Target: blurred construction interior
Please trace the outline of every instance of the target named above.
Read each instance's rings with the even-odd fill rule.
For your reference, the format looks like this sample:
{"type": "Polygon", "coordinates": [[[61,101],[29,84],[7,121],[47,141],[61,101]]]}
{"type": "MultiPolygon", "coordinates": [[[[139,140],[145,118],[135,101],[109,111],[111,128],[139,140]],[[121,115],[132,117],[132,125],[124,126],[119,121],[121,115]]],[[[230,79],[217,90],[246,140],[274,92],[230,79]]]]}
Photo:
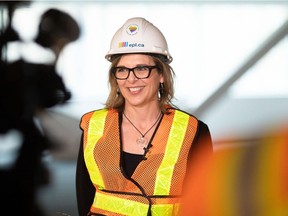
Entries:
{"type": "MultiPolygon", "coordinates": [[[[48,186],[41,188],[38,195],[40,205],[47,216],[60,215],[77,216],[75,185],[75,169],[81,133],[79,123],[81,116],[86,112],[102,107],[108,94],[108,73],[109,64],[104,57],[109,48],[111,39],[115,31],[130,17],[141,16],[158,26],[165,35],[174,60],[171,65],[176,73],[175,99],[174,103],[180,108],[195,115],[208,124],[213,138],[215,150],[224,146],[252,142],[264,136],[269,131],[288,123],[288,1],[237,1],[229,0],[219,1],[215,0],[211,1],[101,1],[46,1],[36,0],[16,8],[13,19],[13,28],[17,30],[21,38],[21,42],[9,43],[5,50],[5,57],[9,63],[22,58],[29,62],[47,63],[55,60],[53,55],[46,50],[37,48],[33,42],[42,13],[48,9],[55,8],[70,14],[78,23],[81,29],[80,38],[65,47],[57,62],[57,72],[63,79],[72,96],[66,103],[52,107],[40,112],[36,120],[44,133],[53,144],[54,148],[47,152],[43,159],[49,168],[51,181],[48,186]]],[[[7,19],[7,8],[3,2],[0,5],[0,29],[2,33],[7,19]]]]}

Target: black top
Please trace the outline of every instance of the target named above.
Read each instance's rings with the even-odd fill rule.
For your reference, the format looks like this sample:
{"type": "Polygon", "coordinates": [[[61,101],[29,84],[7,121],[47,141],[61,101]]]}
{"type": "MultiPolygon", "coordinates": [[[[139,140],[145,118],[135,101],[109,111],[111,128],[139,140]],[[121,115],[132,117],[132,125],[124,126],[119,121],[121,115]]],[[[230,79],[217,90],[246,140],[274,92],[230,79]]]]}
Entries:
{"type": "MultiPolygon", "coordinates": [[[[88,171],[85,164],[83,150],[83,142],[81,142],[78,156],[76,172],[76,185],[77,201],[79,216],[87,216],[90,210],[95,194],[95,188],[92,183],[90,179],[88,171]]],[[[209,129],[207,125],[201,121],[199,121],[197,132],[189,153],[189,162],[193,162],[194,155],[197,154],[198,150],[206,149],[207,151],[212,153],[213,149],[211,137],[209,129]]],[[[122,152],[122,166],[123,170],[128,178],[132,175],[137,166],[142,159],[143,161],[143,155],[138,155],[125,152],[122,152]]]]}
{"type": "Polygon", "coordinates": [[[125,173],[128,177],[131,177],[135,170],[138,165],[143,158],[143,155],[129,153],[127,152],[122,152],[123,154],[123,164],[122,166],[125,173]]]}

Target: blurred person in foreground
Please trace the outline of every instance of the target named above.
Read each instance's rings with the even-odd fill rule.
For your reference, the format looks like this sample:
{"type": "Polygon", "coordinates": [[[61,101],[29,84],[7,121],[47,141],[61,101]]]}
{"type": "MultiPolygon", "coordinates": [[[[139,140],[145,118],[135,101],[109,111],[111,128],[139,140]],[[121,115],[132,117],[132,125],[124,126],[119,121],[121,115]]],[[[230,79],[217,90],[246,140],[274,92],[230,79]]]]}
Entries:
{"type": "MultiPolygon", "coordinates": [[[[6,53],[9,43],[18,42],[24,43],[16,30],[12,28],[12,24],[13,13],[22,2],[13,1],[9,2],[1,2],[8,8],[9,20],[8,18],[7,28],[0,32],[0,191],[1,215],[7,215],[44,216],[45,214],[39,205],[37,197],[39,188],[50,183],[50,173],[48,168],[43,160],[47,151],[54,147],[39,124],[39,113],[45,113],[47,108],[51,108],[56,105],[64,104],[71,96],[61,76],[57,73],[56,66],[57,61],[49,64],[30,61],[21,58],[11,62],[7,60],[6,53]]],[[[37,44],[41,45],[39,50],[50,48],[57,56],[63,48],[68,44],[78,39],[80,32],[79,26],[73,18],[68,14],[56,9],[49,9],[43,13],[39,24],[38,33],[35,40],[37,44]]]]}
{"type": "Polygon", "coordinates": [[[191,163],[198,151],[203,150],[207,154],[212,154],[212,145],[210,133],[207,125],[195,117],[176,108],[171,102],[174,93],[173,82],[174,73],[170,65],[172,58],[168,50],[167,42],[160,30],[145,19],[136,17],[127,20],[114,36],[111,43],[111,48],[106,57],[111,63],[109,74],[110,93],[105,108],[87,113],[82,117],[81,126],[83,133],[83,142],[80,146],[77,168],[76,180],[79,215],[131,215],[135,216],[148,215],[178,215],[181,205],[182,188],[191,163]]]}
{"type": "Polygon", "coordinates": [[[288,151],[288,127],[282,127],[278,130],[268,132],[252,143],[248,144],[215,150],[213,157],[208,160],[203,160],[205,153],[197,155],[198,161],[196,159],[189,177],[189,183],[185,189],[185,204],[181,216],[193,215],[204,216],[288,216],[288,159],[287,155],[288,151]]]}

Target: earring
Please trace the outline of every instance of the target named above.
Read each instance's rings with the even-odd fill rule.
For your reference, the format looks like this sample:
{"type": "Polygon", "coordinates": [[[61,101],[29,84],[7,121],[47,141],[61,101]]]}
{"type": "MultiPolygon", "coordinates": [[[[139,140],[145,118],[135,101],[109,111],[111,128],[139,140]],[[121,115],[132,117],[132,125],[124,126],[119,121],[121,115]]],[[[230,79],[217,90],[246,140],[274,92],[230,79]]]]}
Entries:
{"type": "Polygon", "coordinates": [[[120,91],[118,86],[116,92],[117,96],[121,95],[120,94],[120,91]]]}
{"type": "Polygon", "coordinates": [[[160,98],[163,96],[165,88],[164,87],[164,83],[161,82],[159,85],[159,90],[160,98]]]}

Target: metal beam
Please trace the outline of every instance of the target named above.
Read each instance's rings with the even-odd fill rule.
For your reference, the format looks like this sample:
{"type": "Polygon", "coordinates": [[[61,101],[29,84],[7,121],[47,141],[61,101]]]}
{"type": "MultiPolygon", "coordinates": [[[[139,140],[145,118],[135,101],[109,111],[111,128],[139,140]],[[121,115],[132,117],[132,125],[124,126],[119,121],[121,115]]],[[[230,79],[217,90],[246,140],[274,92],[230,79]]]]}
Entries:
{"type": "Polygon", "coordinates": [[[288,34],[288,20],[286,20],[282,26],[277,30],[251,55],[251,57],[247,59],[233,75],[229,78],[213,93],[194,111],[193,110],[193,115],[198,116],[199,116],[205,111],[225,93],[234,83],[236,81],[244,74],[254,65],[270,50],[281,40],[288,34]]]}

